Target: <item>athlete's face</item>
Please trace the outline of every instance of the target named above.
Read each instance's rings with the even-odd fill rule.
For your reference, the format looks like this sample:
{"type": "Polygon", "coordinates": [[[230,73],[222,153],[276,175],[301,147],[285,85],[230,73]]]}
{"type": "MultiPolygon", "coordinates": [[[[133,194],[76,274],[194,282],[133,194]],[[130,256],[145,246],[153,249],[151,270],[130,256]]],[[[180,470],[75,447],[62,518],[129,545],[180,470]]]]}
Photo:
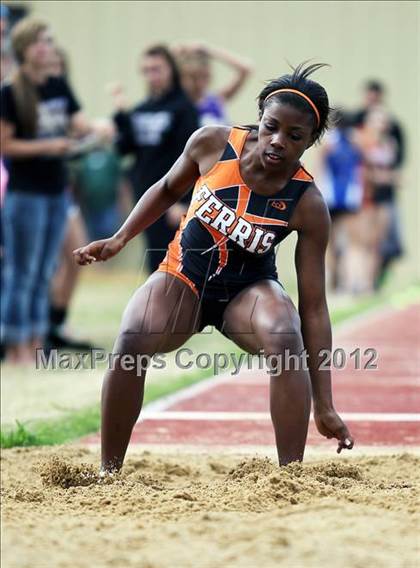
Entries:
{"type": "Polygon", "coordinates": [[[154,95],[158,95],[170,89],[173,80],[172,71],[167,61],[159,55],[154,55],[152,56],[145,56],[142,61],[141,72],[148,86],[150,92],[154,95]]]}
{"type": "Polygon", "coordinates": [[[314,141],[314,119],[310,113],[303,112],[288,104],[284,104],[276,101],[271,101],[266,107],[260,121],[258,140],[258,148],[263,166],[268,169],[284,168],[286,164],[297,162],[306,149],[310,147],[314,141]]]}

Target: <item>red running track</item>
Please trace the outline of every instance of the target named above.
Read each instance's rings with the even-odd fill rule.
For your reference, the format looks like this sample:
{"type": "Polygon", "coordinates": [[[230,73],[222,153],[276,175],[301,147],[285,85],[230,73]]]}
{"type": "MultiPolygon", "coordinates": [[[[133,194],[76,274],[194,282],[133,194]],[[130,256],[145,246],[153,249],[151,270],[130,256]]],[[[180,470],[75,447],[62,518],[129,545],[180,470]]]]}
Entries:
{"type": "MultiPolygon", "coordinates": [[[[345,325],[336,332],[334,349],[342,348],[346,354],[347,364],[345,369],[333,371],[334,397],[336,407],[348,424],[359,446],[420,446],[420,371],[420,305],[415,304],[400,310],[391,310],[366,317],[345,325]],[[364,349],[373,348],[378,352],[377,370],[355,369],[355,361],[348,356],[355,348],[360,348],[362,367],[368,360],[368,355],[363,356],[364,349]]],[[[265,371],[245,370],[235,376],[226,375],[208,380],[145,407],[141,420],[134,429],[131,444],[154,445],[222,446],[241,447],[274,446],[274,435],[268,411],[269,378],[265,371]]],[[[311,421],[308,439],[309,446],[331,446],[332,442],[320,436],[311,421]]],[[[99,439],[97,435],[87,438],[86,443],[98,443],[99,439]]]]}

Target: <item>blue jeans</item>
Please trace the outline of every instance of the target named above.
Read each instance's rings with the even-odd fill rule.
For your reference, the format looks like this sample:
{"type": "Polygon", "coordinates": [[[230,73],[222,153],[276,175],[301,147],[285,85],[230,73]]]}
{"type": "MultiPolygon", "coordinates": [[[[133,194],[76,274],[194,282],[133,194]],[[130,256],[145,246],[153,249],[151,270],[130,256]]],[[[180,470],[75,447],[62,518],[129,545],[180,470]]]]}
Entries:
{"type": "Polygon", "coordinates": [[[3,224],[4,250],[2,284],[2,308],[1,312],[2,328],[2,343],[9,344],[23,343],[34,337],[45,337],[49,326],[49,293],[50,283],[55,271],[57,258],[65,235],[69,198],[66,192],[53,196],[13,191],[8,191],[5,198],[3,214],[3,224]]]}

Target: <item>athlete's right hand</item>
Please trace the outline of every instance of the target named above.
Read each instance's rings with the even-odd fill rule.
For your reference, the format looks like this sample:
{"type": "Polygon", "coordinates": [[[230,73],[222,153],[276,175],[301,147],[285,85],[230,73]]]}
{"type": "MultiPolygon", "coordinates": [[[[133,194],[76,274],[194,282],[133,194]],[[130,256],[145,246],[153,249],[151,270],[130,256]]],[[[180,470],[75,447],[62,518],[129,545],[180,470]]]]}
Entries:
{"type": "Polygon", "coordinates": [[[115,236],[110,238],[95,241],[83,247],[74,250],[73,253],[75,260],[79,265],[87,265],[97,261],[105,261],[118,254],[125,244],[123,240],[115,236]]]}

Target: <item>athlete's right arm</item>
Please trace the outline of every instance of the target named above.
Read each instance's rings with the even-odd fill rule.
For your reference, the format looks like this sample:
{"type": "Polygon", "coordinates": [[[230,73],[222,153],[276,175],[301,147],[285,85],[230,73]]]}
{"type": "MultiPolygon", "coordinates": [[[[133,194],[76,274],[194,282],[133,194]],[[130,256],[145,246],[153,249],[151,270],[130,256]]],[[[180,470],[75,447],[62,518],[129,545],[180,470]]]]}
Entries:
{"type": "Polygon", "coordinates": [[[221,127],[210,126],[202,128],[193,133],[188,141],[182,154],[166,175],[147,190],[139,200],[122,226],[113,237],[93,242],[72,252],[77,263],[85,265],[95,261],[104,261],[114,256],[134,237],[151,225],[185,194],[195,183],[202,173],[203,161],[207,161],[207,156],[215,153],[223,135],[220,131],[221,127]]]}

